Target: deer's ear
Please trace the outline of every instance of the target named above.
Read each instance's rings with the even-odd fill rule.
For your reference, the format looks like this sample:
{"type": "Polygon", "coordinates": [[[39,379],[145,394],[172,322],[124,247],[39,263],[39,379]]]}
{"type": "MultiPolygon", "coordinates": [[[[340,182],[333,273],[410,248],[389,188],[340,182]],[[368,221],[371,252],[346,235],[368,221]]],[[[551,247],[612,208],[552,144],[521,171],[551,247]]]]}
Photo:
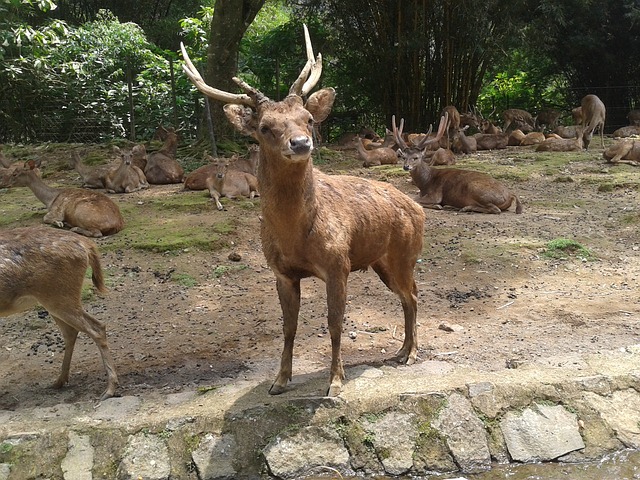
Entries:
{"type": "Polygon", "coordinates": [[[330,113],[335,99],[336,93],[333,88],[325,88],[313,93],[308,99],[304,107],[313,115],[315,123],[320,123],[326,119],[330,113]]]}
{"type": "Polygon", "coordinates": [[[230,123],[242,134],[256,138],[257,122],[257,115],[255,111],[249,107],[238,104],[226,104],[223,109],[230,123]]]}

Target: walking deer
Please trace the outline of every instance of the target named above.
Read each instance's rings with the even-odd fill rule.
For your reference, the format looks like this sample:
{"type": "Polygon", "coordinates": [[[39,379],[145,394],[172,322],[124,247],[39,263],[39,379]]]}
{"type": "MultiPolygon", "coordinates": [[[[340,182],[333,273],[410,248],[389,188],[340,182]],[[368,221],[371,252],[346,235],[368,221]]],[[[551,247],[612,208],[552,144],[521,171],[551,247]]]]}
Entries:
{"type": "Polygon", "coordinates": [[[61,331],[65,346],[61,372],[53,387],[59,389],[68,382],[71,359],[78,333],[83,331],[97,344],[107,375],[107,387],[100,400],[114,396],[118,382],[115,368],[107,342],[105,325],[83,309],[81,302],[82,288],[87,268],[91,266],[93,286],[100,292],[106,292],[98,251],[94,242],[81,236],[47,227],[26,227],[0,230],[0,306],[0,317],[22,312],[39,304],[48,311],[61,331]]]}
{"type": "Polygon", "coordinates": [[[70,227],[71,231],[90,237],[100,237],[117,233],[124,227],[124,221],[117,205],[103,193],[77,188],[57,188],[47,185],[38,175],[33,162],[29,160],[27,168],[18,168],[12,174],[9,183],[11,187],[28,187],[41,202],[45,204],[48,211],[43,219],[44,223],[51,224],[61,228],[70,227]]]}
{"type": "MultiPolygon", "coordinates": [[[[456,208],[464,212],[492,213],[497,214],[509,209],[515,201],[517,215],[522,212],[522,206],[518,197],[498,181],[488,175],[481,172],[451,168],[433,168],[419,156],[405,157],[404,164],[404,169],[409,171],[413,182],[419,189],[420,193],[416,201],[425,208],[440,209],[446,206],[456,208]]],[[[445,133],[447,120],[446,116],[441,119],[436,139],[445,133]]],[[[402,120],[398,131],[392,116],[394,134],[398,142],[402,135],[402,120]]]]}
{"type": "Polygon", "coordinates": [[[322,69],[321,54],[315,60],[306,25],[304,29],[307,54],[307,62],[284,100],[276,102],[241,80],[234,78],[245,94],[231,94],[207,86],[191,62],[183,46],[184,70],[200,91],[212,98],[226,103],[224,110],[229,120],[239,131],[256,139],[260,145],[260,158],[258,170],[262,215],[261,232],[263,252],[276,277],[276,286],[283,314],[284,345],[278,374],[270,389],[270,394],[281,394],[292,376],[292,358],[301,298],[300,285],[301,279],[313,276],[325,281],[332,355],[328,396],[340,394],[344,375],[341,353],[341,336],[347,296],[347,280],[350,272],[372,267],[386,286],[400,297],[405,319],[404,343],[394,359],[411,365],[417,359],[417,287],[414,278],[414,268],[422,249],[425,216],[421,208],[408,197],[387,183],[343,175],[328,175],[314,169],[312,161],[313,142],[312,133],[314,123],[324,120],[330,112],[335,96],[334,88],[325,88],[310,95],[305,104],[303,100],[319,80],[322,69]]]}
{"type": "Polygon", "coordinates": [[[603,132],[605,123],[606,111],[604,103],[595,95],[589,94],[584,97],[581,102],[582,114],[582,123],[581,121],[584,148],[588,150],[589,145],[596,129],[599,129],[601,140],[601,145],[603,149],[604,147],[603,132]]]}

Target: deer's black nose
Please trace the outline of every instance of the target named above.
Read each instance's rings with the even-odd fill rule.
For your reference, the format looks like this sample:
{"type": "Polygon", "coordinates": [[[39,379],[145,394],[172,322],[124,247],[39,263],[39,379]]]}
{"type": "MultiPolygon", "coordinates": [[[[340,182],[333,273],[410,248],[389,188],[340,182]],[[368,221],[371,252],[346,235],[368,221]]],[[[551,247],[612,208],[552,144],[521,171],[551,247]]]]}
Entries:
{"type": "Polygon", "coordinates": [[[310,151],[312,147],[312,142],[310,137],[306,136],[298,136],[290,139],[289,144],[291,150],[296,154],[302,154],[306,153],[310,151]]]}

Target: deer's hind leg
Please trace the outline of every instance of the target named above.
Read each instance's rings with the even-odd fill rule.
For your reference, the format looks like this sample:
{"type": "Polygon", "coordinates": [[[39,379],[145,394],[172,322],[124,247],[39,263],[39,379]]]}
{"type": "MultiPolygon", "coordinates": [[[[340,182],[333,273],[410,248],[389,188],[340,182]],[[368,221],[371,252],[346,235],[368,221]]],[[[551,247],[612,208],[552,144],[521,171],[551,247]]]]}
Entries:
{"type": "Polygon", "coordinates": [[[388,288],[400,297],[403,310],[405,323],[404,325],[405,331],[403,345],[394,358],[398,363],[413,364],[417,359],[417,350],[418,346],[416,321],[417,317],[417,287],[414,278],[413,272],[415,260],[412,262],[396,254],[395,258],[390,258],[386,261],[379,261],[372,265],[373,269],[388,288]]]}

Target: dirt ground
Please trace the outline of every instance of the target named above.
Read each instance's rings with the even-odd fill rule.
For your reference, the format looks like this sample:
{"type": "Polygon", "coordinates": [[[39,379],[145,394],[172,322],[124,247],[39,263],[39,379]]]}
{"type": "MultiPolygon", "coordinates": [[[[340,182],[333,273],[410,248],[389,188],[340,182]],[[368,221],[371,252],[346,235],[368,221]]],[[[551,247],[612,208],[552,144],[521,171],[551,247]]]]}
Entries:
{"type": "MultiPolygon", "coordinates": [[[[588,152],[542,156],[523,146],[459,159],[458,165],[492,172],[519,195],[525,210],[520,216],[512,210],[499,215],[426,210],[424,253],[416,269],[419,298],[419,359],[436,359],[493,371],[536,362],[561,366],[578,361],[578,355],[621,348],[640,343],[640,301],[638,285],[640,274],[639,204],[640,170],[630,166],[606,166],[600,148],[588,152]],[[548,242],[559,239],[576,240],[592,254],[564,251],[554,259],[548,242]]],[[[209,233],[212,221],[224,219],[233,227],[226,238],[228,245],[214,252],[191,248],[166,253],[127,248],[127,229],[113,237],[98,239],[110,291],[105,297],[92,296],[85,303],[87,310],[105,322],[120,381],[119,395],[150,395],[219,386],[239,378],[275,379],[283,341],[280,311],[273,276],[262,255],[259,234],[259,201],[225,201],[225,211],[219,212],[201,192],[189,193],[201,205],[191,211],[148,210],[144,213],[151,224],[168,225],[176,215],[188,228],[209,233]],[[126,247],[112,248],[118,235],[126,247]]],[[[58,375],[63,351],[62,339],[51,318],[43,311],[36,310],[0,320],[0,409],[15,409],[97,399],[105,387],[105,376],[95,345],[82,333],[76,345],[69,386],[59,391],[48,388],[58,375]]],[[[371,271],[351,273],[343,339],[343,357],[346,367],[364,363],[380,364],[400,347],[403,334],[402,311],[398,300],[371,271]]],[[[294,360],[294,378],[303,372],[329,373],[330,350],[324,283],[310,278],[302,283],[302,304],[294,360]]],[[[364,169],[354,160],[339,167],[323,165],[324,170],[386,179],[411,196],[416,191],[402,171],[382,168],[364,169]]],[[[167,199],[187,195],[178,184],[114,197],[124,211],[133,211],[158,198],[167,199]]],[[[7,203],[17,201],[34,215],[4,227],[39,224],[45,207],[28,193],[0,190],[0,218],[7,203]]],[[[62,172],[54,181],[78,187],[75,172],[62,172]]]]}

